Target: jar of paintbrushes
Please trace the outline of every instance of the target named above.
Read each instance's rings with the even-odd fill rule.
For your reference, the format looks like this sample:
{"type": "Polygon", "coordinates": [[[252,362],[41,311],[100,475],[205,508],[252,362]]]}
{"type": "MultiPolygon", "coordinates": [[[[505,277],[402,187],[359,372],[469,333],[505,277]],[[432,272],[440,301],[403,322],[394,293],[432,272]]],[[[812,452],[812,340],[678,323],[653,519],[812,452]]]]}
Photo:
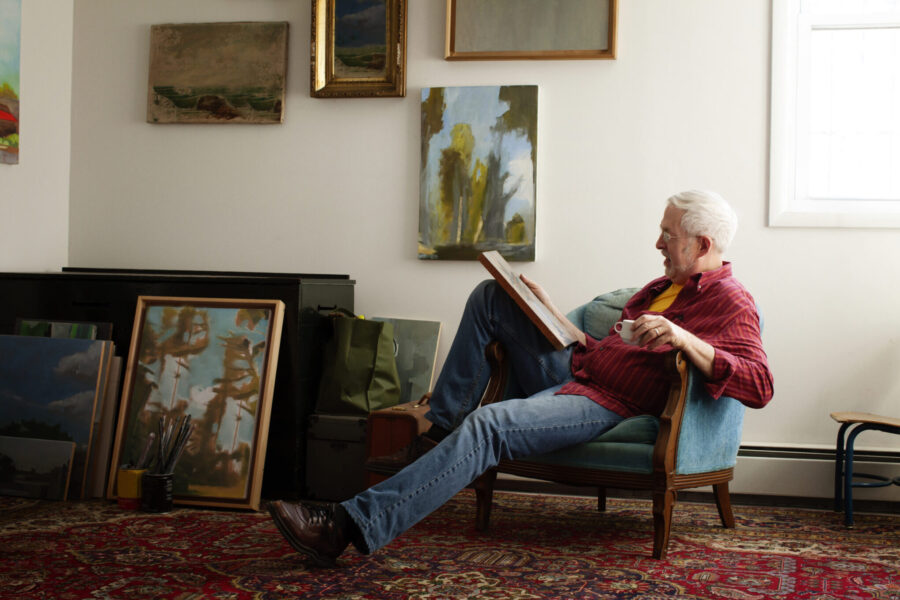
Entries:
{"type": "Polygon", "coordinates": [[[194,430],[195,424],[190,422],[192,418],[188,415],[174,420],[160,417],[158,433],[150,433],[138,466],[147,470],[142,474],[141,491],[141,511],[159,513],[172,511],[173,502],[173,483],[175,466],[185,449],[194,430]]]}

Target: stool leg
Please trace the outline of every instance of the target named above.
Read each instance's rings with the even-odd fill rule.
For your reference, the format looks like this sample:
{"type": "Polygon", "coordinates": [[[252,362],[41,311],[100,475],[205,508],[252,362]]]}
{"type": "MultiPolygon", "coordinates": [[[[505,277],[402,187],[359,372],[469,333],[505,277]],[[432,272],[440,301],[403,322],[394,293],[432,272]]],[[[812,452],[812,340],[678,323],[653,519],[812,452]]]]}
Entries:
{"type": "Polygon", "coordinates": [[[844,458],[845,436],[847,428],[853,423],[843,423],[840,427],[837,436],[835,458],[834,489],[834,511],[839,512],[843,511],[843,489],[844,483],[843,479],[845,471],[844,458]]]}
{"type": "Polygon", "coordinates": [[[849,527],[853,527],[853,512],[852,499],[853,477],[853,463],[855,438],[863,431],[870,428],[863,424],[861,424],[852,430],[847,438],[845,454],[844,492],[845,496],[844,504],[845,506],[845,526],[849,527]]]}

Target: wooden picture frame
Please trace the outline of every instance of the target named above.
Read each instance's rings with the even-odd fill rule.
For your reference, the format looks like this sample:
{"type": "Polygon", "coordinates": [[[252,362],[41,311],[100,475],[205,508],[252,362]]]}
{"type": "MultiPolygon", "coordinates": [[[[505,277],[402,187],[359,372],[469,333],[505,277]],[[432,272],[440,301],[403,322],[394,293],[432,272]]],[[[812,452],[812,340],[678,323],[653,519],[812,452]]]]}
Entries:
{"type": "Polygon", "coordinates": [[[618,0],[446,0],[446,15],[445,60],[580,59],[614,59],[616,55],[616,24],[618,0]]]}
{"type": "Polygon", "coordinates": [[[124,465],[136,465],[151,433],[158,432],[161,419],[170,422],[189,415],[195,428],[174,470],[173,502],[178,504],[258,510],[275,376],[285,304],[277,300],[219,299],[139,296],[128,357],[106,496],[114,499],[117,471],[124,465]]]}
{"type": "Polygon", "coordinates": [[[310,53],[311,73],[310,96],[315,97],[404,97],[406,92],[406,56],[407,0],[312,0],[311,39],[310,53]]]}

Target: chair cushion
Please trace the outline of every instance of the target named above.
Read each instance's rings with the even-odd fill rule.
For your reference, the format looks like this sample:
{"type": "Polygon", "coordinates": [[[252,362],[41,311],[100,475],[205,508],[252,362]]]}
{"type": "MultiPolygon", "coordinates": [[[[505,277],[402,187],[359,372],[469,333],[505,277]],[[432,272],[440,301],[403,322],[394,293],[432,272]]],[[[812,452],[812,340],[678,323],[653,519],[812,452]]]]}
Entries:
{"type": "Polygon", "coordinates": [[[605,432],[590,442],[579,444],[539,456],[526,458],[527,461],[578,467],[601,469],[638,473],[652,473],[652,455],[659,428],[659,419],[650,415],[638,415],[624,420],[611,429],[605,432]]]}
{"type": "Polygon", "coordinates": [[[591,441],[564,448],[550,453],[523,459],[524,461],[556,465],[636,473],[652,473],[652,457],[654,448],[653,444],[604,442],[591,441]]]}
{"type": "Polygon", "coordinates": [[[641,415],[625,419],[611,429],[598,436],[594,441],[599,442],[622,443],[655,444],[659,430],[659,418],[649,415],[641,415]]]}

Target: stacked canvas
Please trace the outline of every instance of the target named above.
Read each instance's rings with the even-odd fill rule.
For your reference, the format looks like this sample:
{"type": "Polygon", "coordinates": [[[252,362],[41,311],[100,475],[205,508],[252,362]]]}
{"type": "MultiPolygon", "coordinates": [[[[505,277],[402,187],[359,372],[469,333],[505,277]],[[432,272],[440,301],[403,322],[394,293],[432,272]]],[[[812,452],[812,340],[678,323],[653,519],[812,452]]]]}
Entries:
{"type": "Polygon", "coordinates": [[[112,341],[61,337],[39,337],[23,335],[0,335],[0,494],[54,499],[99,497],[103,494],[113,433],[121,359],[115,356],[112,341]]]}

